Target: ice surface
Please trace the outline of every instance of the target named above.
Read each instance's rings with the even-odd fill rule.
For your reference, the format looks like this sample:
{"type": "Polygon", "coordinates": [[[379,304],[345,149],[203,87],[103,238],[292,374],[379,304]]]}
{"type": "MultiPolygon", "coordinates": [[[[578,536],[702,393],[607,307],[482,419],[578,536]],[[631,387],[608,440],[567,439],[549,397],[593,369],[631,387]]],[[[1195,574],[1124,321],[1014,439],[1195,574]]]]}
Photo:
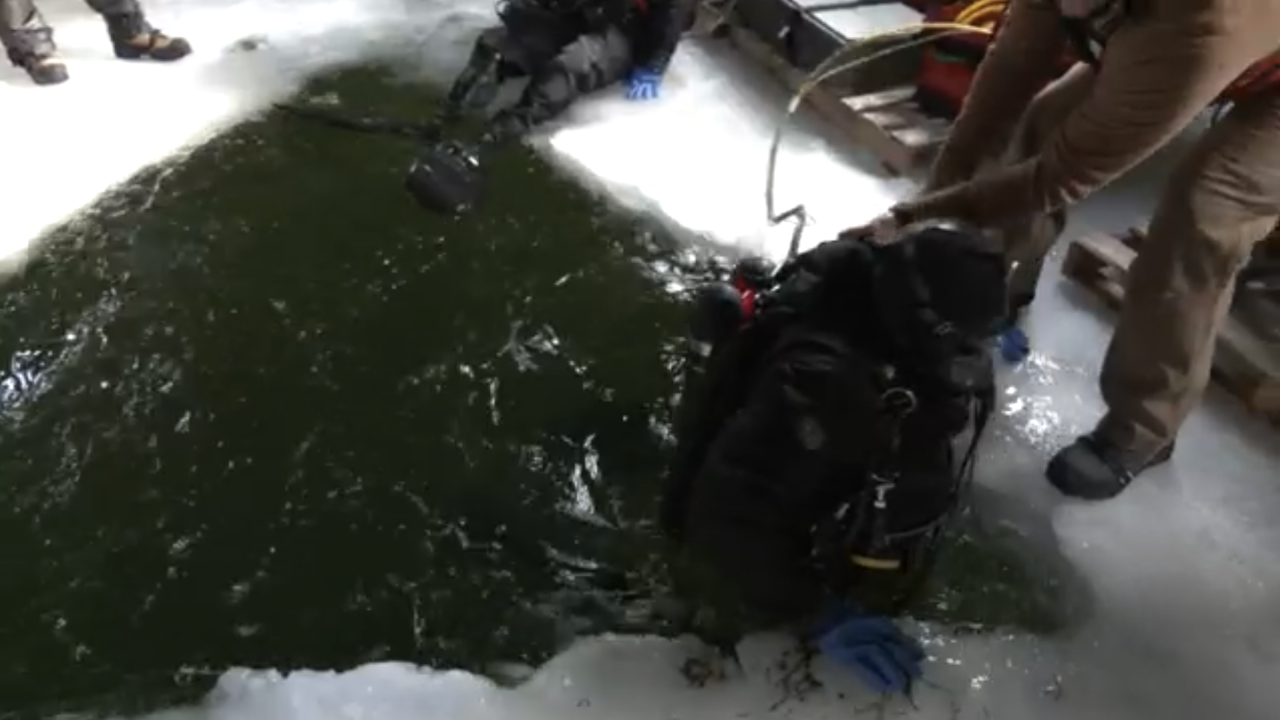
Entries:
{"type": "MultiPolygon", "coordinates": [[[[781,258],[789,245],[792,225],[769,227],[765,199],[768,148],[788,98],[721,44],[688,43],[679,57],[660,103],[637,106],[619,97],[604,97],[580,105],[570,114],[569,126],[550,134],[549,143],[573,169],[582,170],[585,182],[600,184],[629,206],[656,212],[692,232],[754,252],[781,258]]],[[[775,173],[775,213],[803,203],[814,219],[807,236],[811,241],[872,218],[910,189],[907,181],[890,181],[868,174],[869,159],[852,156],[821,135],[813,121],[803,117],[788,123],[775,173]]]]}
{"type": "Polygon", "coordinates": [[[141,168],[171,156],[285,97],[309,74],[365,56],[405,17],[405,4],[399,0],[307,0],[304,13],[290,0],[152,0],[146,3],[152,23],[189,38],[198,52],[174,65],[117,61],[112,54],[102,22],[81,0],[43,0],[38,4],[51,24],[72,80],[56,87],[34,87],[22,71],[0,62],[0,136],[6,141],[0,178],[0,260],[20,260],[32,240],[141,168]],[[241,40],[257,41],[257,49],[244,50],[241,40]]]}
{"type": "MultiPolygon", "coordinates": [[[[1093,506],[1061,500],[1043,481],[1042,471],[1051,451],[1091,425],[1101,411],[1095,379],[1112,320],[1056,275],[1056,261],[1047,273],[1028,323],[1035,351],[1027,363],[1005,372],[1001,414],[985,451],[980,476],[988,519],[1014,527],[1045,559],[1063,555],[1075,565],[1094,595],[1093,615],[1062,637],[971,636],[943,627],[922,628],[933,655],[914,711],[899,700],[882,711],[933,720],[960,718],[1007,720],[1265,720],[1280,715],[1280,480],[1276,437],[1215,389],[1181,436],[1175,462],[1149,474],[1118,500],[1093,506]]],[[[159,4],[154,15],[210,49],[233,41],[244,17],[269,36],[276,50],[250,57],[198,59],[180,69],[122,68],[106,62],[95,24],[51,2],[78,83],[48,92],[0,86],[7,138],[20,122],[31,142],[20,146],[18,160],[48,162],[35,179],[3,173],[4,244],[19,245],[133,170],[258,109],[309,70],[360,55],[393,6],[355,0],[309,1],[304,15],[265,0],[159,4]],[[132,131],[93,108],[144,76],[150,98],[173,94],[186,102],[166,103],[171,119],[132,131]],[[14,104],[39,110],[14,119],[14,104]],[[65,193],[45,193],[56,181],[65,193]]],[[[747,672],[701,689],[689,688],[676,667],[695,647],[679,641],[610,637],[584,640],[540,669],[524,685],[506,690],[474,675],[384,664],[327,672],[229,670],[203,705],[160,713],[164,719],[321,720],[327,718],[564,720],[569,717],[620,720],[715,720],[769,716],[816,720],[870,713],[871,698],[847,675],[819,665],[825,688],[779,706],[778,638],[754,638],[744,652],[747,672]]],[[[762,196],[766,145],[783,99],[712,49],[691,43],[678,58],[664,100],[645,107],[626,107],[614,97],[586,104],[543,141],[557,159],[629,206],[650,210],[720,243],[777,256],[785,250],[787,229],[766,229],[762,196]]],[[[881,180],[811,130],[791,137],[780,163],[780,205],[804,201],[820,220],[810,239],[876,214],[909,188],[881,180]]],[[[1159,159],[1082,208],[1074,221],[1118,228],[1141,218],[1166,159],[1159,159]]],[[[475,23],[483,6],[466,6],[424,34],[475,23]]],[[[462,44],[432,42],[425,55],[456,64],[462,44]]]]}

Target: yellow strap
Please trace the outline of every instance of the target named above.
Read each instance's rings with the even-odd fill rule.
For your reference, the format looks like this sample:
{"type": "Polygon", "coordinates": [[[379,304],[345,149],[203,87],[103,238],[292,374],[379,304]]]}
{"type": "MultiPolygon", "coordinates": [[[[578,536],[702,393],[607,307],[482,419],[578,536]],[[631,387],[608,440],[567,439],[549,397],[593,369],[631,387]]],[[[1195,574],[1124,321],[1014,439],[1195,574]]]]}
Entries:
{"type": "Polygon", "coordinates": [[[851,554],[849,557],[850,561],[855,565],[869,569],[878,570],[895,570],[901,568],[901,562],[897,560],[887,559],[881,559],[851,554]]]}

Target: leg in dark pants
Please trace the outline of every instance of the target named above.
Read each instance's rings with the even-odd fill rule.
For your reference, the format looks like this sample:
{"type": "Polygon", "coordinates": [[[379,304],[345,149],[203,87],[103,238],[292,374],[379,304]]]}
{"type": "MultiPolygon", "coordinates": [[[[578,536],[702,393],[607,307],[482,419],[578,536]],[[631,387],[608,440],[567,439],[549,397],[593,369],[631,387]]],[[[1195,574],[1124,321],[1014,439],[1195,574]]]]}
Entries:
{"type": "Polygon", "coordinates": [[[103,16],[108,26],[108,30],[113,42],[127,41],[139,35],[150,34],[153,30],[147,22],[138,0],[84,0],[88,6],[103,16]]]}
{"type": "MultiPolygon", "coordinates": [[[[0,39],[11,62],[25,69],[37,84],[46,85],[57,84],[67,79],[67,72],[62,63],[54,59],[55,48],[52,30],[39,13],[32,0],[0,0],[0,39]]],[[[125,59],[176,60],[192,52],[189,43],[179,38],[170,38],[148,24],[137,0],[85,0],[89,6],[104,17],[116,56],[125,59]]]]}
{"type": "Polygon", "coordinates": [[[551,61],[559,51],[559,47],[550,47],[542,52],[543,57],[534,57],[538,49],[521,42],[506,26],[500,24],[483,30],[475,42],[471,55],[466,66],[453,83],[447,96],[444,120],[451,123],[467,113],[483,113],[493,104],[502,86],[508,81],[528,76],[526,68],[545,64],[551,61]]]}
{"type": "Polygon", "coordinates": [[[579,98],[620,81],[630,69],[632,60],[632,49],[630,40],[620,31],[611,28],[601,32],[584,35],[565,46],[555,58],[533,73],[530,83],[516,105],[495,115],[495,132],[498,140],[523,133],[562,114],[579,98]]]}
{"type": "Polygon", "coordinates": [[[153,27],[146,19],[138,0],[86,0],[87,4],[104,17],[116,56],[122,59],[150,59],[162,61],[173,61],[189,55],[192,49],[185,39],[168,36],[153,27]]]}
{"type": "Polygon", "coordinates": [[[3,45],[11,62],[20,67],[25,67],[29,58],[49,58],[55,51],[52,35],[52,30],[42,17],[32,0],[0,0],[0,41],[3,45]]]}
{"type": "Polygon", "coordinates": [[[142,10],[137,0],[86,0],[86,3],[93,9],[104,16],[119,15],[142,15],[142,10]]]}

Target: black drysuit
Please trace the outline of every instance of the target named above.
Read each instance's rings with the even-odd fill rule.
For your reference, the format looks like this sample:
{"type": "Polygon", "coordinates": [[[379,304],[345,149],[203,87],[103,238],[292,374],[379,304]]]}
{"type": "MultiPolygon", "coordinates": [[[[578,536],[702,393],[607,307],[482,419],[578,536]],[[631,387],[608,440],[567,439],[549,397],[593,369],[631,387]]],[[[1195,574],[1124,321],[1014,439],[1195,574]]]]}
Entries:
{"type": "Polygon", "coordinates": [[[449,93],[449,101],[456,111],[483,111],[491,105],[505,80],[527,77],[530,82],[515,105],[497,113],[518,132],[550,120],[569,108],[578,98],[623,80],[632,69],[645,68],[660,75],[665,72],[674,54],[692,7],[688,0],[511,0],[498,6],[501,23],[483,31],[476,42],[471,59],[449,93]]]}
{"type": "MultiPolygon", "coordinates": [[[[877,611],[893,611],[925,574],[940,534],[916,534],[931,557],[898,573],[867,573],[850,565],[848,547],[839,547],[835,563],[824,562],[818,529],[845,503],[868,498],[881,478],[893,475],[887,536],[932,526],[938,533],[956,503],[964,474],[951,443],[967,428],[980,425],[977,397],[988,403],[993,381],[988,345],[967,339],[961,352],[936,354],[911,345],[911,314],[925,312],[915,298],[902,296],[899,290],[914,291],[917,277],[899,277],[879,269],[862,242],[842,240],[825,244],[803,255],[753,323],[713,351],[702,380],[687,389],[677,421],[678,449],[663,497],[663,528],[720,578],[754,626],[802,630],[850,597],[877,611]],[[903,415],[894,405],[908,391],[915,405],[903,415]],[[954,369],[964,366],[967,379],[958,382],[954,369]]],[[[984,257],[980,287],[959,287],[967,271],[949,259],[937,263],[940,277],[953,270],[956,295],[967,294],[986,324],[1003,312],[1002,264],[997,252],[984,257]]],[[[943,327],[936,319],[920,331],[943,327]]]]}
{"type": "MultiPolygon", "coordinates": [[[[18,65],[28,58],[48,57],[54,53],[53,31],[42,17],[33,0],[0,0],[0,39],[11,61],[18,65]]],[[[85,0],[90,7],[105,17],[134,18],[141,20],[142,11],[137,0],[85,0]]]]}

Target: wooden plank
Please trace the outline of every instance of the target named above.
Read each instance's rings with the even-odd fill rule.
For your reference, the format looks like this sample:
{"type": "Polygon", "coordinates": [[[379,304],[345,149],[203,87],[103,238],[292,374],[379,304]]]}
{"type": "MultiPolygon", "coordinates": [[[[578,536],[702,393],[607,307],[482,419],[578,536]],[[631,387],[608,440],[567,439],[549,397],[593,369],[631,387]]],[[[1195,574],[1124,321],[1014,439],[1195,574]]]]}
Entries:
{"type": "Polygon", "coordinates": [[[870,149],[890,171],[896,174],[906,174],[922,166],[942,144],[949,130],[947,122],[924,116],[912,99],[914,87],[898,87],[879,92],[840,99],[849,114],[845,121],[848,133],[870,149]]]}
{"type": "MultiPolygon", "coordinates": [[[[1263,342],[1269,345],[1280,343],[1280,309],[1279,294],[1268,286],[1268,281],[1280,280],[1280,273],[1268,272],[1268,253],[1259,251],[1254,253],[1252,261],[1242,273],[1236,287],[1232,311],[1235,317],[1263,342]],[[1249,269],[1260,271],[1251,275],[1249,269]],[[1257,279],[1250,283],[1250,277],[1257,279]]],[[[1122,243],[1137,252],[1146,238],[1146,225],[1133,228],[1122,236],[1122,243]]]]}
{"type": "Polygon", "coordinates": [[[863,113],[888,109],[900,106],[908,105],[912,102],[913,90],[910,86],[901,86],[877,92],[860,95],[843,99],[844,104],[854,112],[863,113]]]}
{"type": "Polygon", "coordinates": [[[1123,301],[1122,279],[1117,277],[1117,267],[1127,267],[1130,257],[1123,254],[1124,247],[1108,236],[1086,235],[1070,243],[1062,268],[1063,273],[1092,291],[1112,309],[1119,309],[1123,301]]]}
{"type": "MultiPolygon", "coordinates": [[[[1225,320],[1216,340],[1213,372],[1216,379],[1251,410],[1275,422],[1280,422],[1280,346],[1261,337],[1232,312],[1225,320]]],[[[1123,305],[1127,271],[1145,234],[1131,231],[1119,237],[1103,234],[1089,234],[1075,240],[1070,245],[1063,266],[1063,273],[1099,297],[1110,307],[1118,309],[1123,305]]]]}
{"type": "MultiPolygon", "coordinates": [[[[914,87],[900,84],[842,97],[842,89],[858,86],[845,77],[837,82],[825,83],[811,90],[806,96],[806,104],[854,144],[870,151],[890,173],[902,175],[919,168],[939,147],[949,131],[949,122],[925,116],[913,101],[914,87]]],[[[806,74],[781,59],[768,44],[748,30],[736,24],[711,3],[703,2],[699,7],[695,31],[726,38],[732,45],[794,90],[805,81],[806,74]]]]}
{"type": "Polygon", "coordinates": [[[1268,283],[1280,280],[1280,276],[1275,276],[1269,279],[1261,278],[1237,283],[1232,311],[1255,334],[1266,343],[1280,345],[1280,285],[1271,288],[1268,283]]]}
{"type": "Polygon", "coordinates": [[[1121,242],[1130,249],[1137,252],[1142,244],[1146,239],[1146,224],[1140,226],[1136,226],[1131,228],[1120,236],[1121,242]]]}

